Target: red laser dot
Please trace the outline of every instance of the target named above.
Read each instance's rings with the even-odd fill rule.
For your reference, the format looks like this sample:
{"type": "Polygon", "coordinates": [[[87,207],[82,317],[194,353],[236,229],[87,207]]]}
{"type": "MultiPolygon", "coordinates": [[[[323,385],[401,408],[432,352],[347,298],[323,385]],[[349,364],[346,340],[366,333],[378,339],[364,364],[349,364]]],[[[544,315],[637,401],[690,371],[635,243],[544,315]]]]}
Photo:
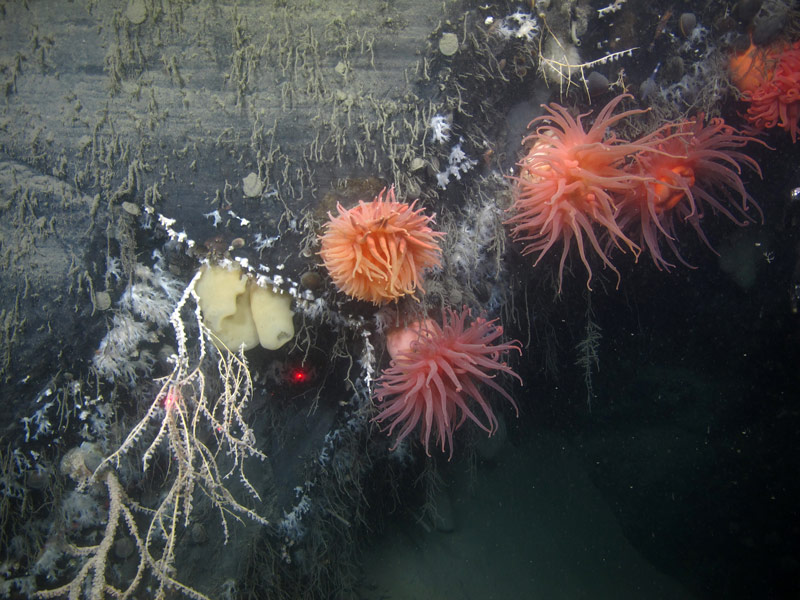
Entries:
{"type": "Polygon", "coordinates": [[[309,374],[307,370],[299,367],[292,369],[289,373],[289,379],[290,383],[295,384],[301,384],[307,382],[309,378],[309,374]]]}

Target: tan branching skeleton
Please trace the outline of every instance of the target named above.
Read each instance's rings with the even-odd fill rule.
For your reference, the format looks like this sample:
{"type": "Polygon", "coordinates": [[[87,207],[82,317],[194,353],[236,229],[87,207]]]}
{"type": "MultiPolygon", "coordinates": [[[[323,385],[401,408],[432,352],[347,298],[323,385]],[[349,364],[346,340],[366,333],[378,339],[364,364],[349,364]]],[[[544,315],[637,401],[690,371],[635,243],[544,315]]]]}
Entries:
{"type": "Polygon", "coordinates": [[[142,580],[145,571],[150,571],[159,585],[153,598],[164,599],[168,590],[176,590],[196,600],[207,599],[205,595],[175,579],[175,559],[181,532],[191,525],[193,502],[200,491],[219,512],[226,543],[229,535],[228,519],[232,517],[241,521],[246,518],[261,524],[269,524],[267,520],[235,498],[225,481],[235,474],[250,496],[259,501],[260,496],[244,473],[243,466],[247,457],[267,458],[257,447],[254,433],[244,418],[243,412],[252,394],[252,380],[243,352],[233,353],[216,340],[212,345],[213,334],[203,322],[195,287],[199,274],[188,285],[170,318],[176,334],[177,354],[172,357],[173,371],[160,380],[161,386],[149,408],[118,449],[105,459],[95,471],[92,481],[105,483],[109,499],[109,515],[103,538],[96,546],[70,547],[73,554],[86,557],[86,561],[72,581],[56,589],[39,592],[39,597],[50,598],[66,594],[74,600],[84,595],[92,600],[110,597],[131,598],[142,580]],[[141,444],[157,427],[157,432],[147,444],[142,457],[142,472],[147,472],[156,456],[164,447],[168,449],[172,475],[168,489],[155,509],[146,509],[130,499],[124,491],[114,470],[125,455],[141,444]],[[134,579],[122,590],[106,580],[106,559],[123,521],[136,545],[140,560],[134,579]],[[218,355],[216,367],[220,378],[220,393],[210,398],[203,369],[214,354],[218,355]],[[194,304],[193,321],[197,328],[196,347],[189,348],[184,313],[188,305],[194,304]],[[147,528],[142,536],[133,515],[133,510],[147,517],[147,528]]]}

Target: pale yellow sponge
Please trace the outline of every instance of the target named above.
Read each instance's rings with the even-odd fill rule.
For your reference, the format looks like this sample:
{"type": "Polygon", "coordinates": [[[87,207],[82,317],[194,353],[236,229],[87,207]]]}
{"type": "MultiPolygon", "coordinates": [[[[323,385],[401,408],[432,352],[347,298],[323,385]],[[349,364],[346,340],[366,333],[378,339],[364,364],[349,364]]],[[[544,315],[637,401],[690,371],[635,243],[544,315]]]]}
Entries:
{"type": "Polygon", "coordinates": [[[199,300],[204,322],[222,345],[234,351],[243,346],[246,351],[259,345],[272,350],[280,348],[294,336],[293,313],[290,306],[291,298],[286,294],[260,287],[237,267],[229,268],[205,265],[195,287],[199,300]]]}

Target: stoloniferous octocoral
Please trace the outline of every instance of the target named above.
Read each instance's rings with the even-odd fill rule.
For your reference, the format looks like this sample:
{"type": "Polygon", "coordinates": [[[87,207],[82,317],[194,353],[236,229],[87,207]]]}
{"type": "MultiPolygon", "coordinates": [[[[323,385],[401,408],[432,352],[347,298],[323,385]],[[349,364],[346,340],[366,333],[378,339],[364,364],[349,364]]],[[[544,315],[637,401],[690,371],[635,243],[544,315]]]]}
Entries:
{"type": "Polygon", "coordinates": [[[428,454],[432,430],[437,431],[437,443],[443,451],[449,446],[451,458],[453,451],[453,432],[469,418],[490,435],[498,428],[498,421],[480,390],[481,383],[494,389],[510,402],[518,412],[516,401],[494,380],[499,371],[523,380],[503,361],[510,350],[521,352],[520,344],[515,340],[506,343],[501,340],[503,329],[496,321],[478,317],[468,323],[471,313],[466,307],[460,314],[450,309],[443,312],[441,326],[431,318],[390,331],[387,337],[387,346],[392,356],[391,366],[381,374],[373,396],[380,406],[380,413],[373,419],[379,423],[389,422],[388,435],[400,426],[395,446],[406,437],[421,423],[420,437],[428,454]],[[476,412],[482,413],[485,421],[476,412]]]}
{"type": "Polygon", "coordinates": [[[425,269],[440,265],[441,251],[437,240],[444,234],[433,231],[428,225],[434,218],[424,215],[422,209],[415,209],[415,205],[396,201],[394,189],[382,190],[373,201],[363,202],[348,210],[338,204],[338,215],[330,216],[321,239],[320,255],[335,285],[342,291],[353,298],[381,304],[424,290],[421,283],[422,275],[425,269]]]}

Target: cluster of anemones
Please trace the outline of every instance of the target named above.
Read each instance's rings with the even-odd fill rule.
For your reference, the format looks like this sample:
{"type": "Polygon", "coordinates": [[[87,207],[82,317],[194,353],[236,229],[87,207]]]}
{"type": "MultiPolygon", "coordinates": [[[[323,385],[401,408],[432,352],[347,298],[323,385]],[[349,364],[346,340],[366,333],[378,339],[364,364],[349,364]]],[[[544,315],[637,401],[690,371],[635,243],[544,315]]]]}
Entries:
{"type": "Polygon", "coordinates": [[[425,269],[440,265],[441,251],[437,241],[443,234],[432,230],[428,225],[434,218],[423,214],[423,209],[415,209],[415,203],[397,202],[393,188],[383,190],[370,202],[361,201],[357,206],[345,210],[339,203],[337,216],[330,215],[321,239],[320,255],[335,285],[344,293],[354,298],[381,304],[423,291],[421,280],[425,269]]]}
{"type": "Polygon", "coordinates": [[[700,225],[707,206],[740,224],[734,213],[749,221],[750,204],[756,206],[740,180],[741,165],[747,165],[760,175],[758,164],[738,149],[755,139],[715,118],[704,124],[702,116],[664,125],[655,132],[633,141],[617,138],[610,128],[622,119],[644,111],[632,110],[612,114],[626,94],[610,101],[600,112],[588,132],[582,124],[583,115],[574,118],[564,107],[554,104],[544,107],[548,113],[535,119],[530,125],[540,124],[533,134],[522,140],[530,149],[519,165],[520,171],[516,178],[515,197],[507,222],[513,238],[524,243],[523,254],[537,253],[535,265],[557,244],[562,244],[558,273],[560,291],[566,259],[574,242],[591,282],[592,272],[587,250],[592,249],[604,265],[619,275],[609,256],[613,249],[630,250],[636,257],[646,247],[659,269],[673,266],[661,255],[662,240],[681,261],[676,242],[676,222],[688,222],[707,243],[700,225]]]}
{"type": "Polygon", "coordinates": [[[745,52],[733,54],[729,61],[729,72],[733,83],[742,93],[742,97],[749,105],[746,115],[747,120],[756,127],[760,129],[779,127],[789,132],[794,143],[796,142],[800,117],[800,40],[790,44],[781,41],[765,47],[758,47],[751,43],[745,52]]]}
{"type": "Polygon", "coordinates": [[[382,408],[374,420],[380,423],[389,421],[388,434],[400,427],[394,446],[401,442],[421,423],[420,437],[428,454],[431,433],[436,430],[437,442],[443,452],[449,445],[451,458],[453,450],[453,434],[468,418],[491,436],[497,429],[498,421],[480,389],[481,384],[491,387],[517,408],[515,401],[495,380],[497,373],[506,373],[522,381],[504,360],[511,350],[522,352],[518,341],[502,342],[503,328],[494,320],[488,320],[482,316],[470,321],[471,312],[465,307],[460,314],[450,309],[443,311],[441,326],[434,319],[423,319],[387,333],[387,347],[393,360],[379,379],[373,396],[382,408]]]}
{"type": "MultiPolygon", "coordinates": [[[[479,389],[482,384],[496,390],[516,407],[514,400],[494,379],[499,371],[519,378],[502,359],[511,349],[520,351],[519,342],[498,342],[503,330],[495,321],[479,317],[469,322],[470,312],[466,308],[459,314],[449,309],[443,311],[442,326],[431,319],[415,321],[404,327],[391,330],[387,335],[387,348],[392,359],[390,366],[381,373],[373,397],[382,408],[374,420],[380,422],[389,421],[389,435],[402,423],[395,446],[421,423],[421,437],[427,452],[432,431],[436,430],[442,450],[449,445],[452,457],[453,432],[469,418],[491,435],[498,428],[498,421],[479,389]]],[[[331,217],[321,238],[321,256],[334,283],[341,291],[354,298],[382,304],[422,291],[423,270],[440,265],[441,251],[437,241],[443,234],[428,227],[433,219],[411,204],[396,201],[393,189],[384,189],[372,202],[361,202],[350,210],[338,205],[339,215],[331,217]]]]}

